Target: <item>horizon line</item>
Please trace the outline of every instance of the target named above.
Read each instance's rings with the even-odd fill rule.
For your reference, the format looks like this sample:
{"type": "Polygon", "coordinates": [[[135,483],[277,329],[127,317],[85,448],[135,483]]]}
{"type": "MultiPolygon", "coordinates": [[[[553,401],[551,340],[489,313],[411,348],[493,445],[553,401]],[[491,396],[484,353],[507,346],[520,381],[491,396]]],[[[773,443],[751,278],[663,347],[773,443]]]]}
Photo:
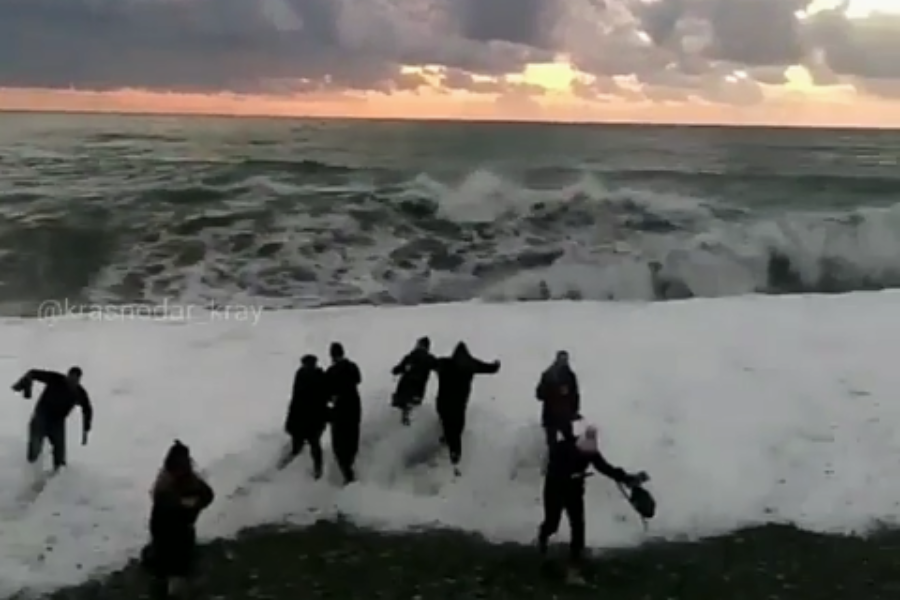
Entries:
{"type": "Polygon", "coordinates": [[[877,127],[869,125],[840,124],[830,125],[744,123],[689,122],[667,121],[654,122],[625,120],[586,120],[582,121],[489,117],[459,118],[449,117],[404,117],[400,116],[382,117],[346,115],[337,116],[265,114],[241,114],[206,112],[134,110],[47,109],[9,108],[0,107],[0,114],[52,115],[56,116],[85,115],[102,117],[175,118],[276,120],[305,121],[355,121],[397,123],[476,123],[506,125],[519,125],[613,127],[678,128],[711,129],[801,130],[873,132],[900,132],[900,126],[877,127]]]}

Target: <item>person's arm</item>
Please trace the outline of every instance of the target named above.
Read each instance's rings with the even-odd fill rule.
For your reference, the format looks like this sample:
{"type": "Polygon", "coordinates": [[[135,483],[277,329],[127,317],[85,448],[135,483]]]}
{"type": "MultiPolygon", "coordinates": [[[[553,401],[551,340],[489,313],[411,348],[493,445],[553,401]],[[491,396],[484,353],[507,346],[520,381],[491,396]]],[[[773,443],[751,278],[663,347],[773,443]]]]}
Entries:
{"type": "Polygon", "coordinates": [[[546,402],[549,396],[548,391],[549,384],[548,377],[547,373],[542,373],[535,391],[535,395],[536,399],[540,402],[546,402]]]}
{"type": "Polygon", "coordinates": [[[88,436],[92,429],[93,423],[94,412],[91,399],[87,391],[82,388],[79,397],[79,401],[78,403],[81,409],[82,415],[83,432],[82,439],[82,443],[87,444],[88,436]]]}
{"type": "Polygon", "coordinates": [[[572,379],[572,388],[570,391],[572,395],[572,404],[574,415],[576,418],[580,417],[580,391],[578,379],[573,371],[571,375],[572,379]]]}
{"type": "Polygon", "coordinates": [[[356,363],[352,363],[352,369],[350,375],[352,382],[352,384],[357,386],[362,384],[362,380],[361,371],[356,363]]]}
{"type": "Polygon", "coordinates": [[[198,477],[198,492],[195,496],[196,501],[195,508],[198,510],[203,510],[212,504],[215,498],[214,492],[210,485],[204,480],[198,477]]]}
{"type": "Polygon", "coordinates": [[[392,374],[396,376],[404,373],[407,369],[410,363],[412,353],[407,353],[401,360],[392,370],[392,374]]]}
{"type": "Polygon", "coordinates": [[[630,485],[633,481],[633,477],[620,467],[614,466],[608,462],[602,454],[598,451],[591,454],[591,463],[596,470],[603,475],[619,483],[630,485]]]}
{"type": "Polygon", "coordinates": [[[13,391],[17,392],[21,392],[26,399],[30,398],[32,394],[32,384],[36,381],[41,383],[46,386],[57,380],[65,377],[60,373],[46,370],[36,369],[31,369],[24,374],[12,387],[13,391]]]}
{"type": "Polygon", "coordinates": [[[496,360],[491,363],[488,363],[472,357],[471,360],[471,368],[474,373],[479,374],[494,374],[498,372],[500,368],[500,361],[496,360]]]}

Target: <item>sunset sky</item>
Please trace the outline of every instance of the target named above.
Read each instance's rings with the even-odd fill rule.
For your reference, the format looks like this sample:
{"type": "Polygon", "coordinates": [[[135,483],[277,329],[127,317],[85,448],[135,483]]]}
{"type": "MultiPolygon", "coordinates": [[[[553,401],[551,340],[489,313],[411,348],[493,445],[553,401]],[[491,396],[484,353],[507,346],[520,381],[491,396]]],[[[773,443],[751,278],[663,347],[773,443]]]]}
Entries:
{"type": "Polygon", "coordinates": [[[265,115],[516,119],[900,127],[900,0],[0,0],[0,109],[131,111],[265,115]]]}

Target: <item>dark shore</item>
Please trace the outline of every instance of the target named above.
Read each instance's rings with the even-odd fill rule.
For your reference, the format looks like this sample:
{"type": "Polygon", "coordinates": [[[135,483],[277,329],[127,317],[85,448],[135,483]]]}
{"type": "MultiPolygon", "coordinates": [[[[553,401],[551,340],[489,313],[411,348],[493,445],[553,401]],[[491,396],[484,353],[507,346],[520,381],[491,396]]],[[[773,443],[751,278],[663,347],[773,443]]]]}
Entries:
{"type": "MultiPolygon", "coordinates": [[[[566,587],[559,577],[560,569],[543,566],[532,546],[491,544],[476,536],[450,531],[387,534],[358,529],[347,524],[322,522],[306,529],[279,530],[272,528],[249,530],[237,539],[213,542],[202,549],[202,569],[193,598],[224,600],[337,600],[355,598],[394,600],[447,600],[551,598],[602,598],[610,600],[892,600],[900,599],[900,531],[884,530],[866,538],[815,534],[784,525],[758,527],[699,542],[654,542],[639,548],[595,555],[585,568],[590,588],[566,587]]],[[[135,600],[146,597],[146,581],[138,565],[133,563],[106,578],[44,596],[50,600],[135,600]]],[[[561,544],[554,548],[555,562],[561,564],[568,534],[563,530],[561,544]]]]}

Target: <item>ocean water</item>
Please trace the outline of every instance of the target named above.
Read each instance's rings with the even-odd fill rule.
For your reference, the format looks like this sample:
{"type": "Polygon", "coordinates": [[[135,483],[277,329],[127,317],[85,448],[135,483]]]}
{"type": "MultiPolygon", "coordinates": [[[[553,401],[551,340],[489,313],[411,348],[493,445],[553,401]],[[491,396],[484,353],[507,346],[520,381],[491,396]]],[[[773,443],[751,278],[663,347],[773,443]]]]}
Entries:
{"type": "Polygon", "coordinates": [[[549,299],[651,300],[739,295],[744,293],[835,292],[889,288],[900,284],[900,133],[888,132],[516,124],[427,123],[22,115],[1,115],[0,120],[0,309],[4,314],[29,315],[37,303],[50,298],[98,302],[252,303],[257,306],[302,307],[355,303],[400,304],[477,299],[500,301],[549,299]]]}

